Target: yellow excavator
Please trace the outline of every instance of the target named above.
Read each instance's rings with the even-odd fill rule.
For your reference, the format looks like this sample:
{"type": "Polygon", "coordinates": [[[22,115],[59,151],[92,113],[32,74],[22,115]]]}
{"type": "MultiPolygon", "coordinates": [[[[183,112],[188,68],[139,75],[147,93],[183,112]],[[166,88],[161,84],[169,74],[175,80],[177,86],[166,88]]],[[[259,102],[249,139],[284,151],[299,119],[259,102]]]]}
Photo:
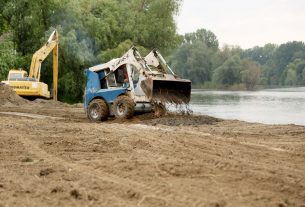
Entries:
{"type": "Polygon", "coordinates": [[[38,98],[43,98],[50,99],[51,95],[47,84],[40,82],[41,71],[41,67],[42,63],[53,50],[53,100],[57,102],[58,80],[58,51],[59,39],[57,31],[55,29],[50,36],[46,44],[42,46],[39,50],[35,52],[32,58],[29,74],[24,70],[21,69],[17,70],[10,70],[9,72],[7,81],[3,81],[3,83],[8,84],[17,94],[21,96],[29,99],[38,98]]]}

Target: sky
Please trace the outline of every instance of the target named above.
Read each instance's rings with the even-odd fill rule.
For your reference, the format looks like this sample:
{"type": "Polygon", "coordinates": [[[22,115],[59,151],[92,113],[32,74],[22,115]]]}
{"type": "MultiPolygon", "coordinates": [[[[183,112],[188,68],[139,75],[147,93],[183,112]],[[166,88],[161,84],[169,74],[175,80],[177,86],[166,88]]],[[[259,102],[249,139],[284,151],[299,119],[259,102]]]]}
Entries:
{"type": "Polygon", "coordinates": [[[245,49],[257,46],[263,46],[268,43],[282,44],[291,41],[305,41],[305,0],[183,0],[182,6],[179,14],[176,18],[177,25],[179,34],[194,32],[198,29],[203,28],[212,31],[217,37],[221,46],[225,44],[239,46],[245,49]]]}

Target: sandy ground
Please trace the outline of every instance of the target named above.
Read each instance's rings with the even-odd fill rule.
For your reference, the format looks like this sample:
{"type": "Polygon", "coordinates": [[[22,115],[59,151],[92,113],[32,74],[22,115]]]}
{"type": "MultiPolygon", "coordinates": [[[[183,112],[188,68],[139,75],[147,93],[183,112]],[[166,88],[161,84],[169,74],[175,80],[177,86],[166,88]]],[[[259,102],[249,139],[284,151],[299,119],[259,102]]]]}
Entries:
{"type": "Polygon", "coordinates": [[[254,124],[237,121],[226,121],[204,116],[176,116],[170,115],[160,118],[155,118],[150,114],[136,116],[130,120],[123,122],[111,119],[102,123],[91,123],[87,120],[81,105],[69,105],[40,100],[17,106],[7,103],[0,107],[0,207],[15,206],[203,206],[211,207],[260,206],[284,207],[288,206],[305,207],[305,127],[292,125],[272,125],[254,124]]]}

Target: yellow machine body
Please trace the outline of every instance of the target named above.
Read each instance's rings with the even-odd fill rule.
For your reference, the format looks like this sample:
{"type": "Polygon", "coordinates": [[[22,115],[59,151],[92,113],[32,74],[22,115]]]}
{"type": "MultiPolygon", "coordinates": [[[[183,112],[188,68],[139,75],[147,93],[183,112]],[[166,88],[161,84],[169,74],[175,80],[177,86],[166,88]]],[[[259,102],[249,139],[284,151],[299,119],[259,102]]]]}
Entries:
{"type": "Polygon", "coordinates": [[[38,82],[34,79],[27,76],[27,72],[23,70],[10,70],[7,81],[4,81],[4,83],[9,85],[18,95],[25,97],[39,97],[49,99],[50,97],[50,92],[48,89],[48,85],[42,82],[38,82]]]}
{"type": "Polygon", "coordinates": [[[35,52],[32,58],[31,67],[30,65],[29,76],[25,70],[10,70],[9,72],[7,81],[3,81],[3,83],[7,84],[19,95],[24,97],[37,98],[50,98],[50,92],[46,83],[40,82],[41,68],[42,63],[52,51],[53,53],[53,100],[57,101],[58,81],[58,48],[59,40],[58,36],[57,31],[54,31],[49,38],[46,44],[42,46],[39,50],[35,52]]]}

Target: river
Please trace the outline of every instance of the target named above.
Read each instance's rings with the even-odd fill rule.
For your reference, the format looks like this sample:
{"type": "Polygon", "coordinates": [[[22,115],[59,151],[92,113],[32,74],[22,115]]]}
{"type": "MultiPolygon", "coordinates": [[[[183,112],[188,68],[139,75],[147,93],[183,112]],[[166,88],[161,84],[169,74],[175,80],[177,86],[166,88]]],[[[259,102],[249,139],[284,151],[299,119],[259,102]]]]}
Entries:
{"type": "Polygon", "coordinates": [[[191,108],[195,114],[201,114],[226,119],[235,119],[244,121],[271,124],[288,124],[305,125],[305,87],[301,87],[297,88],[272,89],[257,91],[219,91],[193,90],[190,104],[191,108]]]}

